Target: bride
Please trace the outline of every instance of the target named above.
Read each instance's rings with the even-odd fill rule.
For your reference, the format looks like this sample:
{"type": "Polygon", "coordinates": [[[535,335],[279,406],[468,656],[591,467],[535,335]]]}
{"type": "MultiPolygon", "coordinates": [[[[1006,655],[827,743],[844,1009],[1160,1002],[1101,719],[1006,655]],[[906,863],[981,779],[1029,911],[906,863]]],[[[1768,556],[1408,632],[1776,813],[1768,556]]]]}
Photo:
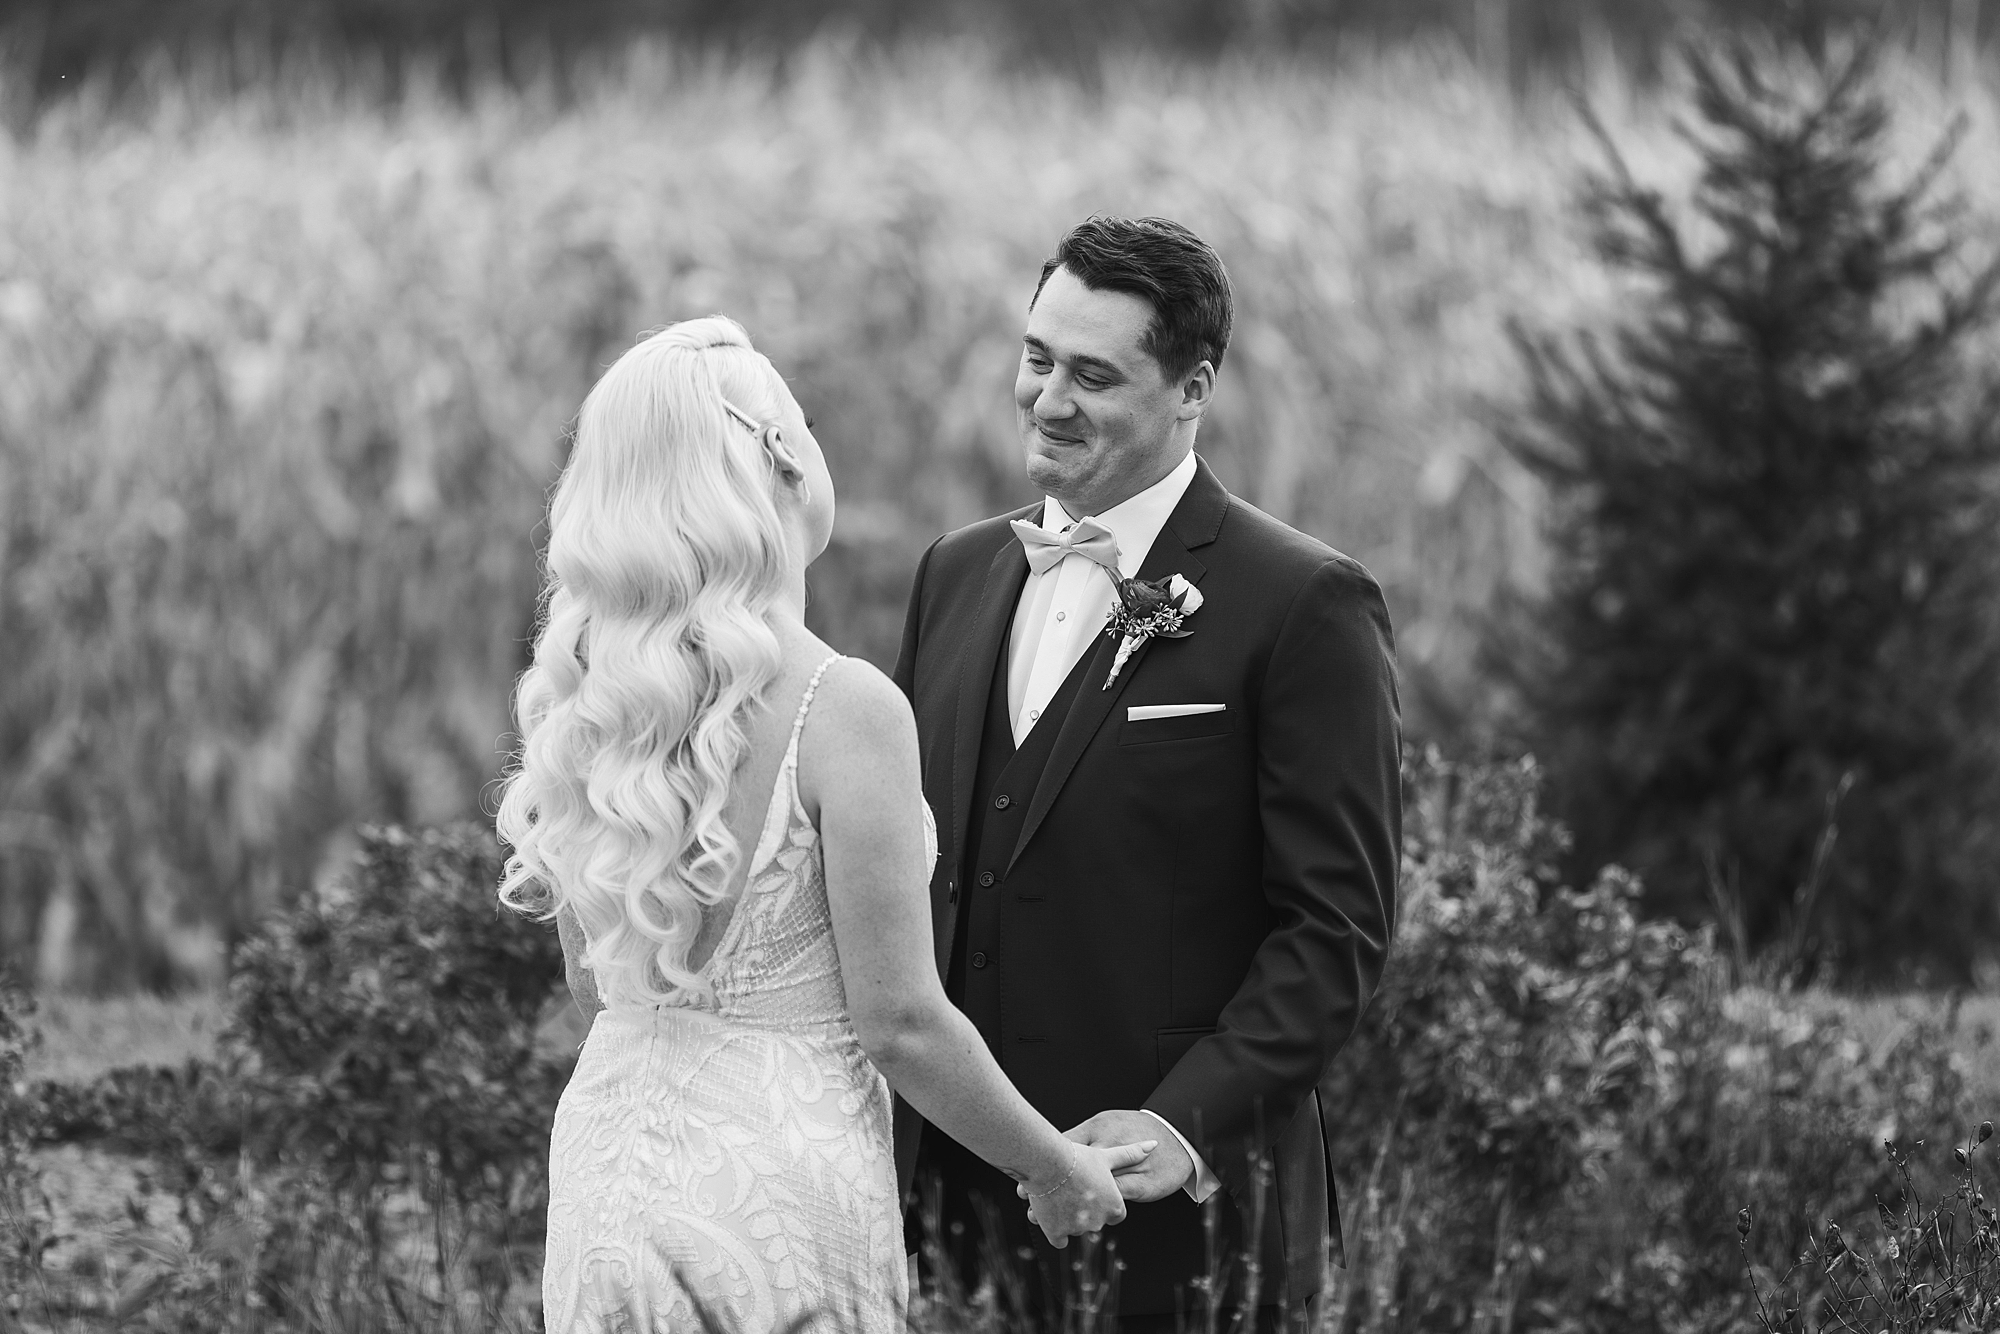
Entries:
{"type": "Polygon", "coordinates": [[[497,826],[512,850],[500,892],[509,907],[558,922],[573,994],[595,1018],[553,1122],[544,1305],[550,1334],[716,1330],[766,1334],[825,1317],[814,1329],[900,1330],[908,1287],[891,1137],[891,1086],[929,1121],[1020,1182],[1052,1243],[1123,1220],[1114,1171],[1142,1161],[1151,1143],[1102,1150],[1070,1143],[1015,1091],[968,1020],[947,1001],[934,962],[927,889],[936,833],[920,789],[916,732],[906,700],[878,670],[834,653],[803,624],[805,566],[828,546],[834,493],[821,451],[785,382],[734,322],[717,316],[673,325],[627,351],[588,394],[552,507],[545,618],[516,702],[522,746],[506,780],[497,826]]]}

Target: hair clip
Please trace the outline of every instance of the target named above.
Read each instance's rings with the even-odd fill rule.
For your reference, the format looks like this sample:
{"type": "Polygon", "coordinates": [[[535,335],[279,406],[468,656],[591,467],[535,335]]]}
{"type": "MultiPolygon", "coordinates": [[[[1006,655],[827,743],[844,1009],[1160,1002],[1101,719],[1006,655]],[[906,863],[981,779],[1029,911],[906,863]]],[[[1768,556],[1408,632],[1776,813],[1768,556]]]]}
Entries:
{"type": "Polygon", "coordinates": [[[721,402],[726,412],[747,429],[753,433],[759,433],[763,428],[761,424],[726,398],[721,398],[721,402]]]}

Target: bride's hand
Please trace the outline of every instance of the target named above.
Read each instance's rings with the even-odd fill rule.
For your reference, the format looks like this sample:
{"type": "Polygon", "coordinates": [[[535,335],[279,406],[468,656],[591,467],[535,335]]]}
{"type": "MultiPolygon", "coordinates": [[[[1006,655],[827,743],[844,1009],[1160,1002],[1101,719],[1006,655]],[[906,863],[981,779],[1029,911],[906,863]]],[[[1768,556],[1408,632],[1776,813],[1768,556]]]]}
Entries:
{"type": "Polygon", "coordinates": [[[1018,1191],[1029,1203],[1029,1218],[1040,1226],[1052,1245],[1064,1249],[1070,1236],[1096,1233],[1107,1225],[1122,1222],[1128,1210],[1113,1173],[1138,1165],[1153,1151],[1159,1141],[1151,1140],[1105,1148],[1074,1144],[1067,1175],[1054,1182],[1025,1182],[1018,1191]]]}

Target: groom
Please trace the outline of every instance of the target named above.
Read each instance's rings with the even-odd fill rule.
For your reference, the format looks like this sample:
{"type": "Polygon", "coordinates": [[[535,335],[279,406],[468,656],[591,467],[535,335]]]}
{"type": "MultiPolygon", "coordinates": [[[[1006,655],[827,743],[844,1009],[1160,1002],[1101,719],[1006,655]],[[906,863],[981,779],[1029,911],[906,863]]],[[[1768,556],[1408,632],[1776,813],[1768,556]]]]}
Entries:
{"type": "MultiPolygon", "coordinates": [[[[1232,497],[1192,449],[1230,337],[1231,293],[1219,256],[1188,229],[1163,219],[1092,218],[1070,231],[1046,265],[1029,314],[1014,394],[1028,477],[1047,500],[939,538],[917,570],[896,675],[918,719],[926,795],[942,829],[932,893],[938,961],[948,987],[1025,1097],[1078,1140],[1109,1144],[1156,1138],[1160,1147],[1120,1183],[1134,1208],[1106,1237],[1117,1245],[1123,1330],[1168,1330],[1207,1266],[1200,1203],[1216,1193],[1226,1246],[1261,1252],[1260,1328],[1276,1329],[1276,1304],[1303,1315],[1338,1227],[1319,1084],[1360,1017],[1380,974],[1393,928],[1399,839],[1399,717],[1389,620],[1377,584],[1359,564],[1232,497]],[[1161,582],[1163,597],[1118,581],[1161,582]]],[[[943,1184],[944,1224],[963,1253],[990,1217],[1006,1226],[1005,1245],[1054,1258],[1009,1181],[897,1104],[897,1153],[902,1184],[933,1176],[943,1184]]]]}

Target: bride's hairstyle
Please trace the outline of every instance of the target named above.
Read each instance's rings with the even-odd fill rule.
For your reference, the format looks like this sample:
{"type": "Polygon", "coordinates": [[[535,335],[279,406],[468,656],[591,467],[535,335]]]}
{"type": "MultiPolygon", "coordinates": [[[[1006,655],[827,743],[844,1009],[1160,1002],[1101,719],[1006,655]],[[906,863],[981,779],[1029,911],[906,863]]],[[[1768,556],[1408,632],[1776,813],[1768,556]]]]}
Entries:
{"type": "Polygon", "coordinates": [[[745,715],[778,671],[781,650],[766,615],[783,593],[787,538],[773,497],[772,466],[755,434],[732,416],[724,402],[764,421],[779,416],[780,380],[737,323],[720,316],[677,323],[644,339],[618,359],[588,393],[551,507],[544,613],[532,663],[519,680],[515,708],[521,743],[504,781],[496,828],[512,850],[499,888],[502,903],[545,920],[572,909],[589,943],[583,957],[605,999],[655,1005],[706,989],[687,961],[703,910],[728,889],[740,852],[721,818],[732,775],[746,749],[745,715]]]}

